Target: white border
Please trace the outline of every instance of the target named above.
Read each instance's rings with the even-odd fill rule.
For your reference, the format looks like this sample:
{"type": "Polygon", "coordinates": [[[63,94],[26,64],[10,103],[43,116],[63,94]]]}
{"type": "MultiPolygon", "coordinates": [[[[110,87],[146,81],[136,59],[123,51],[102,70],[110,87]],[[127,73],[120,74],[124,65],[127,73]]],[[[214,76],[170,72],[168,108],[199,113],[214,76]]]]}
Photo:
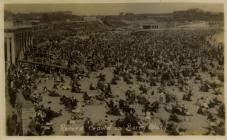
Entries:
{"type": "MultiPolygon", "coordinates": [[[[0,43],[1,45],[0,50],[0,120],[0,140],[15,140],[13,139],[22,140],[28,140],[32,139],[37,140],[52,139],[56,140],[68,138],[69,140],[73,139],[74,140],[76,139],[87,140],[92,138],[93,140],[106,139],[120,139],[118,140],[127,139],[136,140],[141,139],[139,140],[150,139],[163,139],[176,140],[183,139],[187,140],[191,139],[200,140],[211,140],[215,139],[226,140],[227,138],[226,136],[130,136],[108,136],[102,137],[94,136],[96,137],[86,136],[35,136],[31,137],[27,136],[5,136],[5,76],[4,49],[4,43],[3,45],[4,39],[4,14],[4,3],[8,4],[17,3],[24,3],[22,4],[29,3],[144,3],[148,2],[159,3],[192,3],[224,3],[225,19],[225,24],[224,33],[225,45],[227,42],[226,33],[227,21],[226,23],[227,17],[227,10],[226,3],[227,1],[223,0],[0,0],[0,43]]],[[[225,59],[225,79],[226,81],[227,76],[226,75],[227,63],[225,59]]],[[[227,99],[226,95],[225,96],[225,113],[227,109],[227,107],[226,103],[227,99]]],[[[227,54],[227,49],[225,49],[225,57],[227,54]]],[[[225,127],[226,134],[227,136],[227,127],[225,127]]],[[[227,83],[225,81],[224,86],[226,87],[227,83]]],[[[226,89],[225,87],[224,90],[225,95],[226,93],[226,89]]],[[[225,122],[227,125],[227,120],[225,122]]]]}

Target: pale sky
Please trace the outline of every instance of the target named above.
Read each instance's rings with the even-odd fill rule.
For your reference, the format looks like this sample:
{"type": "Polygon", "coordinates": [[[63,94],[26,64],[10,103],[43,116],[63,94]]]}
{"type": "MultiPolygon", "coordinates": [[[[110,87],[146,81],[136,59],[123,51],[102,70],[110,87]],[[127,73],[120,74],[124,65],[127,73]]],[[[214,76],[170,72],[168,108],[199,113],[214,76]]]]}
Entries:
{"type": "Polygon", "coordinates": [[[192,8],[197,8],[201,9],[205,11],[218,12],[224,12],[224,4],[210,3],[209,4],[205,3],[121,3],[109,4],[105,3],[107,4],[6,4],[5,6],[5,10],[8,10],[16,13],[17,12],[23,13],[34,12],[40,12],[61,11],[71,11],[76,15],[115,15],[120,13],[120,12],[141,13],[170,13],[176,10],[186,10],[192,8]]]}

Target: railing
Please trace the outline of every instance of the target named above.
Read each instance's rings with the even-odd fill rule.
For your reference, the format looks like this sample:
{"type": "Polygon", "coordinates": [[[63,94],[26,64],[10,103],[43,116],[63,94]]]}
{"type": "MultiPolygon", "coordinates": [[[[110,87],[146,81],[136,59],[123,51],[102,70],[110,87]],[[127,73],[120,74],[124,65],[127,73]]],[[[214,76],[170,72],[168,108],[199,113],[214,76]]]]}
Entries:
{"type": "Polygon", "coordinates": [[[17,62],[21,63],[25,63],[33,65],[47,67],[51,68],[60,69],[68,71],[73,71],[77,70],[75,69],[70,68],[57,65],[46,63],[37,62],[25,60],[20,60],[17,62]]]}

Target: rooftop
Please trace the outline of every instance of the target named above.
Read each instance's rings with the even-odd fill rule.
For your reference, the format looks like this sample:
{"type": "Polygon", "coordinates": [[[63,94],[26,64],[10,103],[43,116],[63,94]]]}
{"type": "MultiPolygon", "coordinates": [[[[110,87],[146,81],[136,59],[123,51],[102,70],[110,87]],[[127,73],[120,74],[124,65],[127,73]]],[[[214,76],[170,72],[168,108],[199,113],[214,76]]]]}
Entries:
{"type": "Polygon", "coordinates": [[[32,28],[32,25],[30,24],[19,24],[15,25],[13,22],[5,21],[4,24],[4,30],[14,30],[21,29],[32,28]]]}

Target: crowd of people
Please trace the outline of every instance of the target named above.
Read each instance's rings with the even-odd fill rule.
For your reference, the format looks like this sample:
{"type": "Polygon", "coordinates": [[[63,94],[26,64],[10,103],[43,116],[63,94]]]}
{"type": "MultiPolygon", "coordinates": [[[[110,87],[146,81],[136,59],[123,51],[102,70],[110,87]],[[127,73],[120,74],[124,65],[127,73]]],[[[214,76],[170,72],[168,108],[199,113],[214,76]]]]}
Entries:
{"type": "MultiPolygon", "coordinates": [[[[180,135],[188,129],[182,127],[177,123],[185,121],[186,116],[193,116],[189,109],[179,101],[191,102],[197,99],[198,114],[206,116],[210,125],[208,134],[213,134],[224,135],[224,102],[217,97],[223,97],[224,69],[224,49],[223,45],[213,46],[206,39],[217,32],[216,30],[157,30],[155,31],[134,31],[125,33],[112,31],[98,32],[88,32],[84,38],[71,35],[45,38],[40,44],[28,49],[25,55],[26,61],[41,63],[53,66],[58,66],[58,68],[49,70],[48,74],[52,74],[57,71],[60,82],[53,87],[54,91],[50,91],[49,96],[59,97],[60,102],[70,111],[75,109],[80,101],[75,97],[67,97],[56,92],[60,83],[65,81],[60,76],[64,74],[71,78],[71,82],[70,89],[72,94],[77,93],[83,94],[84,103],[89,106],[93,101],[97,101],[105,103],[108,115],[123,116],[123,118],[116,120],[115,126],[121,128],[121,135],[129,135],[149,129],[149,120],[157,114],[162,108],[170,114],[168,120],[159,119],[161,124],[164,129],[166,134],[173,135],[180,135]],[[103,70],[105,68],[113,68],[113,77],[111,82],[107,82],[104,74],[100,74],[96,85],[91,84],[89,90],[99,90],[101,93],[95,96],[91,96],[88,91],[82,91],[80,87],[79,81],[85,77],[89,78],[92,73],[103,70]],[[138,91],[132,89],[128,89],[121,98],[113,93],[112,87],[122,80],[129,85],[133,85],[136,82],[149,84],[140,84],[138,91]],[[191,82],[199,86],[199,90],[217,98],[207,98],[203,97],[199,98],[192,85],[191,82]],[[167,87],[173,87],[180,90],[184,94],[179,96],[171,93],[167,87]],[[139,104],[146,120],[142,119],[138,114],[138,108],[134,107],[134,104],[139,104]],[[215,108],[217,115],[210,110],[215,108]],[[150,100],[156,96],[159,97],[155,100],[150,100]],[[210,81],[207,77],[215,79],[210,81]],[[63,70],[59,69],[61,66],[63,70]],[[158,88],[157,90],[152,90],[158,88]]],[[[42,99],[42,95],[33,94],[36,88],[35,80],[39,78],[36,71],[48,72],[38,67],[32,67],[29,69],[17,66],[9,74],[10,87],[11,103],[14,104],[14,95],[19,93],[19,89],[26,100],[31,100],[36,111],[36,116],[31,119],[34,125],[38,135],[50,135],[54,128],[50,127],[51,132],[44,132],[43,126],[48,126],[52,118],[64,115],[57,111],[54,111],[39,104],[42,99]]],[[[107,135],[106,125],[101,122],[93,123],[90,117],[84,120],[84,135],[107,135]],[[104,129],[99,131],[88,129],[92,126],[102,125],[104,129]]],[[[30,133],[28,135],[36,135],[30,133]]]]}

